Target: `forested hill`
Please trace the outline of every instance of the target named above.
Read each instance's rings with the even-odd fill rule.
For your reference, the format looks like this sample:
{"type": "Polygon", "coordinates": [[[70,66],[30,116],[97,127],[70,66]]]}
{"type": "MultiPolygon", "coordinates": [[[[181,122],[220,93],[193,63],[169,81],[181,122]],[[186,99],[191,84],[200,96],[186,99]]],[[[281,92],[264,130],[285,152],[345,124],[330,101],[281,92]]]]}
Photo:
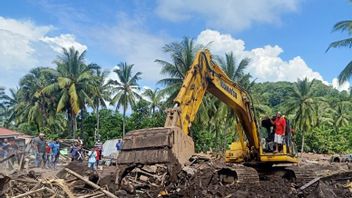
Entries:
{"type": "MultiPolygon", "coordinates": [[[[271,112],[268,113],[274,113],[278,111],[282,112],[286,112],[285,104],[290,97],[294,89],[294,83],[283,81],[278,82],[273,82],[255,83],[251,91],[252,95],[255,97],[254,100],[259,100],[261,104],[265,105],[270,107],[271,112]]],[[[325,85],[321,80],[315,80],[311,90],[312,96],[317,97],[323,97],[323,100],[332,105],[337,103],[341,101],[352,101],[352,96],[346,91],[339,91],[331,86],[325,85]]]]}

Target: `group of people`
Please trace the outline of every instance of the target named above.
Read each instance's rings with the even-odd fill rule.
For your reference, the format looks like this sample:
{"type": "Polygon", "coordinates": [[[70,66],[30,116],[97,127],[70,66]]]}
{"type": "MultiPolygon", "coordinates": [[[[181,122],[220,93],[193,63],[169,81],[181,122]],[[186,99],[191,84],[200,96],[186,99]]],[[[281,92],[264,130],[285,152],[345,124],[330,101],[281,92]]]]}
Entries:
{"type": "Polygon", "coordinates": [[[266,141],[268,144],[267,150],[273,151],[275,153],[279,152],[283,147],[283,145],[286,145],[288,149],[288,152],[294,152],[292,146],[292,136],[294,131],[291,127],[290,122],[286,117],[279,112],[277,112],[275,116],[270,119],[268,116],[263,119],[261,125],[262,123],[262,127],[266,129],[267,135],[266,141]],[[273,147],[269,147],[271,142],[275,143],[274,144],[273,147]]]}
{"type": "Polygon", "coordinates": [[[44,134],[40,133],[37,137],[33,138],[31,143],[32,145],[32,150],[34,151],[35,157],[35,166],[38,168],[43,167],[48,168],[52,168],[56,169],[56,166],[58,162],[60,154],[60,147],[61,147],[60,143],[57,138],[55,138],[51,141],[47,141],[44,134]]]}
{"type": "Polygon", "coordinates": [[[85,154],[83,146],[83,141],[78,137],[77,141],[76,139],[75,141],[71,147],[69,152],[71,159],[71,161],[76,161],[83,162],[84,159],[87,155],[88,161],[88,166],[91,170],[95,171],[98,165],[99,165],[99,161],[101,160],[102,152],[102,146],[101,144],[97,144],[93,147],[91,149],[88,153],[89,154],[85,155],[85,154]]]}

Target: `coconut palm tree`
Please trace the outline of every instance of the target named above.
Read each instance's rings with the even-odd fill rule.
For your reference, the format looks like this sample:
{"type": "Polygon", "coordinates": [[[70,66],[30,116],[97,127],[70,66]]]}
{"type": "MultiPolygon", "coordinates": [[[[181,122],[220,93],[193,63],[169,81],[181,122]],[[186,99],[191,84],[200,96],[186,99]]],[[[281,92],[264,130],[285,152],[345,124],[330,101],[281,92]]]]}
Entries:
{"type": "Polygon", "coordinates": [[[94,94],[92,98],[93,102],[93,108],[96,116],[97,124],[96,122],[95,138],[99,135],[100,123],[100,117],[99,115],[100,107],[106,108],[107,106],[106,101],[109,101],[110,99],[109,85],[110,84],[106,83],[106,80],[108,73],[107,71],[101,71],[100,67],[98,65],[97,68],[94,72],[94,76],[96,79],[95,90],[94,94]]]}
{"type": "Polygon", "coordinates": [[[157,111],[156,110],[161,108],[163,96],[163,92],[162,92],[158,89],[153,89],[155,90],[150,89],[146,89],[143,94],[146,98],[150,105],[150,107],[152,111],[151,113],[153,114],[157,111]]]}
{"type": "Polygon", "coordinates": [[[115,95],[113,97],[110,104],[115,105],[116,103],[116,110],[118,110],[121,106],[123,110],[123,136],[125,135],[126,115],[126,110],[127,110],[129,106],[131,106],[135,105],[136,100],[141,98],[140,94],[137,92],[141,89],[137,81],[141,79],[141,72],[138,72],[134,74],[132,72],[133,64],[129,65],[125,62],[122,62],[118,64],[119,68],[114,70],[118,77],[118,80],[110,80],[109,83],[112,87],[112,91],[115,95]]]}
{"type": "Polygon", "coordinates": [[[164,46],[163,49],[164,52],[169,54],[172,62],[157,59],[155,62],[159,63],[162,67],[161,74],[168,76],[157,83],[166,86],[162,91],[169,95],[168,102],[171,102],[176,96],[179,90],[182,85],[184,77],[192,64],[197,51],[202,47],[195,44],[193,39],[186,37],[180,42],[173,42],[164,46]]]}
{"type": "Polygon", "coordinates": [[[237,61],[235,57],[234,56],[233,52],[231,52],[225,54],[225,58],[218,57],[217,60],[224,71],[232,81],[236,82],[240,82],[241,80],[245,75],[245,69],[247,68],[250,61],[251,60],[247,58],[243,59],[237,64],[237,61]]]}
{"type": "MultiPolygon", "coordinates": [[[[19,103],[16,108],[17,114],[18,114],[17,119],[19,123],[28,122],[32,122],[36,124],[38,132],[40,131],[42,127],[45,127],[49,120],[49,114],[55,114],[55,111],[53,111],[56,102],[54,97],[47,97],[41,94],[41,90],[45,87],[54,82],[53,76],[45,72],[48,68],[42,68],[38,67],[33,69],[20,80],[20,88],[18,92],[19,103]]],[[[52,115],[53,117],[56,115],[52,115]]]]}
{"type": "Polygon", "coordinates": [[[293,119],[294,125],[296,129],[302,133],[302,138],[301,153],[305,152],[304,151],[304,133],[310,131],[311,128],[314,122],[314,105],[317,100],[314,96],[312,87],[315,81],[315,80],[310,81],[306,78],[302,80],[299,79],[294,85],[291,95],[288,99],[286,105],[287,113],[293,112],[295,115],[293,119]]]}
{"type": "Polygon", "coordinates": [[[55,62],[57,66],[56,70],[52,69],[50,70],[51,74],[55,76],[55,82],[49,85],[42,90],[42,93],[48,96],[55,94],[58,94],[59,100],[56,109],[57,112],[65,111],[67,113],[69,122],[68,126],[72,137],[75,137],[77,129],[77,122],[76,118],[81,109],[84,109],[87,103],[91,105],[93,104],[92,97],[95,90],[95,87],[94,87],[96,79],[92,75],[94,69],[96,69],[96,65],[85,65],[85,51],[81,53],[72,47],[73,48],[67,49],[63,49],[63,54],[59,56],[55,62]]]}
{"type": "Polygon", "coordinates": [[[349,114],[351,111],[352,103],[349,101],[339,101],[335,106],[333,114],[333,120],[335,131],[336,132],[338,132],[339,127],[347,126],[348,125],[351,118],[350,114],[349,114]]]}
{"type": "MultiPolygon", "coordinates": [[[[346,32],[349,36],[352,34],[352,20],[346,20],[338,22],[334,25],[333,30],[334,31],[346,32]]],[[[352,73],[352,61],[350,61],[341,72],[338,77],[338,80],[340,84],[344,83],[345,82],[351,77],[352,73]]],[[[352,46],[352,37],[348,37],[348,38],[332,42],[326,51],[327,51],[331,48],[337,48],[344,47],[351,48],[352,46]]]]}
{"type": "Polygon", "coordinates": [[[333,126],[334,121],[333,118],[334,113],[335,115],[335,110],[331,108],[331,106],[325,101],[317,101],[314,105],[314,123],[313,121],[314,127],[318,127],[322,125],[333,126]]]}
{"type": "Polygon", "coordinates": [[[2,99],[4,108],[3,116],[5,117],[4,125],[7,129],[16,118],[16,107],[19,102],[18,96],[17,94],[18,90],[16,89],[10,88],[9,90],[10,94],[8,95],[6,94],[2,95],[2,99]]]}

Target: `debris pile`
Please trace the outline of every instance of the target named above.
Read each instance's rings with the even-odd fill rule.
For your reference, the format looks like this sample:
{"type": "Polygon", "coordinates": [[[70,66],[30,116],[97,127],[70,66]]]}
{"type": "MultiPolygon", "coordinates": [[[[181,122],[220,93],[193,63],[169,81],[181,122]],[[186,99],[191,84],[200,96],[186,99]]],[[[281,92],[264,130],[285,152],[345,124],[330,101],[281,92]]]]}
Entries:
{"type": "MultiPolygon", "coordinates": [[[[120,187],[117,195],[123,197],[221,197],[317,197],[352,197],[352,174],[342,166],[338,164],[325,165],[309,164],[304,164],[303,169],[308,169],[316,172],[318,176],[311,181],[307,182],[305,186],[297,186],[297,182],[286,178],[281,175],[273,175],[266,177],[254,178],[249,173],[243,181],[230,170],[236,169],[237,172],[243,165],[225,164],[221,159],[217,159],[201,156],[197,156],[176,175],[176,180],[172,180],[172,178],[167,172],[167,166],[163,165],[159,165],[138,166],[128,167],[129,171],[125,172],[125,176],[121,180],[120,187]]],[[[250,168],[245,167],[247,172],[250,168]]]]}
{"type": "Polygon", "coordinates": [[[104,186],[103,188],[97,184],[99,177],[95,172],[88,171],[82,163],[71,163],[53,176],[45,176],[38,171],[38,172],[31,170],[27,173],[23,173],[26,171],[14,172],[7,176],[3,174],[0,175],[0,188],[1,192],[0,197],[6,196],[19,198],[20,197],[65,197],[72,198],[79,197],[83,198],[92,197],[117,197],[104,186]],[[67,167],[76,167],[72,169],[79,170],[76,172],[67,167]]]}
{"type": "Polygon", "coordinates": [[[168,166],[164,164],[148,165],[136,165],[125,167],[104,167],[104,171],[93,172],[89,170],[85,162],[72,162],[58,171],[53,172],[48,169],[34,169],[14,170],[6,174],[0,174],[0,197],[78,197],[82,198],[109,197],[228,197],[345,197],[352,197],[352,172],[347,164],[335,163],[328,164],[304,163],[302,169],[314,171],[317,176],[305,182],[302,186],[297,186],[297,181],[286,178],[279,174],[268,175],[259,173],[259,178],[255,169],[241,165],[223,163],[223,159],[211,156],[199,155],[193,157],[187,165],[174,175],[170,173],[168,166]],[[118,184],[114,183],[117,178],[118,184]]]}

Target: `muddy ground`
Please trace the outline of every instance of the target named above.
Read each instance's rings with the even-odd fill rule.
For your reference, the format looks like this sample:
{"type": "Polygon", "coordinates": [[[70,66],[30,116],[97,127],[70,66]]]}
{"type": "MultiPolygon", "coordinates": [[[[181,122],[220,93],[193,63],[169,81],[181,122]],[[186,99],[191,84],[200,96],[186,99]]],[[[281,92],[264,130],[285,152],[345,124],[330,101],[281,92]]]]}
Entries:
{"type": "Polygon", "coordinates": [[[208,161],[199,161],[185,169],[178,174],[176,181],[166,182],[162,184],[156,182],[159,186],[150,184],[150,180],[145,178],[138,180],[139,174],[131,173],[131,176],[126,183],[122,182],[121,190],[119,191],[121,197],[214,197],[292,197],[352,197],[351,189],[352,173],[350,169],[352,165],[345,163],[329,163],[330,156],[326,155],[308,154],[304,154],[299,167],[307,172],[313,173],[310,179],[303,181],[296,181],[284,178],[280,175],[260,176],[258,183],[249,181],[245,182],[234,182],[233,180],[225,181],[219,173],[222,168],[227,165],[218,159],[212,159],[208,161]],[[318,177],[321,179],[301,191],[299,187],[318,177]]]}

